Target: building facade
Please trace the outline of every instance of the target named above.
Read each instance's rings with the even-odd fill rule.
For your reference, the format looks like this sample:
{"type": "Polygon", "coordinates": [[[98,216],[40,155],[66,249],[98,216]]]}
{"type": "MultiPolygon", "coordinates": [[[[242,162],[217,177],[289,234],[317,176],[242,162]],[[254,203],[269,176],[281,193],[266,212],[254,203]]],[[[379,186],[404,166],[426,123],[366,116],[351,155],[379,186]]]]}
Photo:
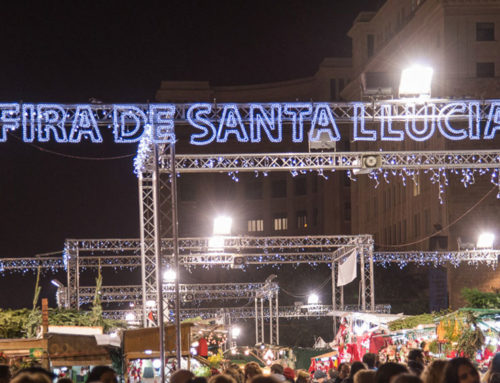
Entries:
{"type": "MultiPolygon", "coordinates": [[[[377,89],[392,89],[392,96],[397,97],[397,78],[403,69],[415,63],[433,66],[432,97],[450,99],[496,99],[500,94],[500,1],[467,0],[388,0],[377,12],[360,13],[349,32],[353,47],[353,78],[341,94],[347,101],[389,96],[387,92],[377,95],[377,89]]],[[[448,183],[439,201],[439,184],[430,180],[432,173],[421,172],[407,180],[407,186],[399,179],[392,179],[389,184],[382,182],[374,191],[367,177],[361,177],[352,187],[353,212],[352,217],[352,233],[373,233],[379,250],[409,249],[430,250],[455,250],[473,247],[482,231],[500,235],[500,202],[496,197],[497,191],[486,177],[476,176],[475,184],[465,189],[461,183],[463,175],[448,174],[448,183]]],[[[458,268],[448,267],[447,274],[438,270],[429,270],[432,310],[441,308],[447,304],[431,294],[441,290],[435,284],[448,285],[449,306],[455,308],[463,304],[460,293],[462,287],[477,287],[488,292],[500,288],[500,272],[485,266],[474,267],[462,266],[458,268]]],[[[424,143],[411,142],[376,144],[356,143],[352,149],[357,151],[378,150],[410,151],[415,150],[466,150],[499,149],[500,140],[468,142],[450,142],[438,136],[424,143]]]]}
{"type": "MultiPolygon", "coordinates": [[[[234,221],[234,234],[243,235],[373,234],[378,250],[457,250],[472,246],[481,232],[488,231],[500,236],[500,203],[489,179],[474,174],[475,183],[466,189],[461,183],[464,174],[433,175],[431,171],[408,175],[405,181],[398,177],[390,177],[389,184],[382,180],[377,188],[367,175],[356,175],[356,182],[351,182],[344,172],[333,172],[321,178],[315,174],[291,175],[287,173],[222,175],[183,175],[180,180],[179,229],[182,236],[210,235],[213,216],[223,213],[232,216],[234,221]],[[240,179],[234,183],[231,177],[240,179]]],[[[158,102],[246,102],[372,100],[381,97],[397,97],[397,80],[402,69],[414,63],[421,63],[434,67],[432,97],[485,99],[500,97],[500,0],[388,0],[375,12],[362,12],[355,20],[348,34],[352,40],[352,58],[326,58],[312,77],[283,82],[245,86],[212,86],[207,82],[183,82],[163,81],[156,95],[158,102]]],[[[464,287],[476,287],[487,292],[500,288],[500,272],[485,266],[461,266],[417,270],[421,277],[429,279],[430,308],[458,307],[463,303],[459,291],[464,287]]],[[[473,150],[499,148],[499,139],[469,143],[447,141],[440,136],[425,142],[406,141],[399,143],[340,142],[333,151],[378,151],[473,150]]],[[[307,145],[300,147],[284,144],[279,148],[262,144],[258,147],[238,145],[198,149],[221,152],[265,152],[308,151],[307,145]]]]}

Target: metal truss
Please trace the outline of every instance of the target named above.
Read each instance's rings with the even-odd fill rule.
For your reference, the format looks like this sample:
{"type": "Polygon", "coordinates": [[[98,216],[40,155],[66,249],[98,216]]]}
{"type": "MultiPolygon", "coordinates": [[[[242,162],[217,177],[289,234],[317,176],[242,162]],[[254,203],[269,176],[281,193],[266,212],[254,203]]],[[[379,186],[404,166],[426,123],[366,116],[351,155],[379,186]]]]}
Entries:
{"type": "MultiPolygon", "coordinates": [[[[361,308],[357,305],[346,305],[342,308],[335,309],[330,305],[303,305],[301,306],[279,306],[277,311],[280,319],[302,319],[326,317],[339,316],[343,313],[348,312],[359,312],[361,308]]],[[[256,319],[255,307],[247,306],[245,307],[207,308],[184,308],[180,311],[182,320],[199,316],[204,319],[214,319],[219,318],[224,315],[229,314],[233,322],[237,319],[256,319]]],[[[123,320],[126,314],[131,312],[131,310],[104,310],[103,313],[108,318],[123,320]]],[[[376,304],[374,313],[390,313],[391,305],[376,304]]],[[[269,308],[264,305],[262,317],[259,313],[259,319],[262,318],[269,322],[270,316],[269,308]]]]}
{"type": "MultiPolygon", "coordinates": [[[[408,170],[481,168],[486,169],[498,168],[500,164],[500,152],[496,150],[478,150],[470,151],[463,150],[459,151],[449,151],[391,152],[387,151],[381,152],[332,152],[310,153],[278,153],[256,154],[230,154],[176,155],[176,173],[208,173],[224,171],[231,172],[247,172],[260,171],[264,172],[277,171],[302,171],[354,170],[364,168],[364,159],[368,157],[374,157],[377,165],[371,169],[399,170],[404,169],[408,170]]],[[[164,158],[161,166],[170,167],[170,159],[164,158]]]]}
{"type": "MultiPolygon", "coordinates": [[[[179,284],[180,292],[183,302],[213,300],[227,300],[248,299],[270,294],[277,294],[279,287],[276,283],[228,283],[212,284],[179,284]]],[[[134,305],[142,303],[142,285],[132,286],[129,285],[125,286],[102,286],[100,293],[102,303],[134,303],[134,305]]],[[[78,290],[79,304],[81,305],[91,303],[95,294],[96,286],[80,286],[78,290]]],[[[164,300],[172,301],[175,291],[173,284],[164,284],[163,289],[164,300]]]]}

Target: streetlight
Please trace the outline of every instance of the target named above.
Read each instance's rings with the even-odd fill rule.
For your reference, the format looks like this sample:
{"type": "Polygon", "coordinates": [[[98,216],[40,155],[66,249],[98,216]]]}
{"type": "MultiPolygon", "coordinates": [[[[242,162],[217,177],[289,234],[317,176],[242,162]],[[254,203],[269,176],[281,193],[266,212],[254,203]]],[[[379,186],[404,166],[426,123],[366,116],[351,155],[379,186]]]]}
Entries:
{"type": "Polygon", "coordinates": [[[231,218],[227,216],[219,216],[214,219],[213,232],[214,237],[215,236],[222,235],[231,235],[232,218],[231,218]]]}
{"type": "Polygon", "coordinates": [[[476,247],[480,249],[492,249],[493,247],[495,237],[493,233],[486,232],[480,234],[477,241],[476,247]]]}
{"type": "Polygon", "coordinates": [[[241,333],[241,329],[238,327],[232,327],[231,332],[232,337],[233,339],[237,339],[241,333]]]}
{"type": "Polygon", "coordinates": [[[431,86],[433,73],[433,69],[431,67],[420,65],[414,65],[403,70],[401,76],[399,91],[400,96],[415,97],[429,97],[431,93],[431,86]]]}
{"type": "Polygon", "coordinates": [[[319,296],[315,293],[311,293],[308,298],[308,304],[311,305],[317,305],[319,302],[319,296]]]}
{"type": "Polygon", "coordinates": [[[163,274],[163,281],[166,283],[173,283],[176,279],[176,273],[174,269],[170,268],[166,270],[165,270],[163,274]]]}

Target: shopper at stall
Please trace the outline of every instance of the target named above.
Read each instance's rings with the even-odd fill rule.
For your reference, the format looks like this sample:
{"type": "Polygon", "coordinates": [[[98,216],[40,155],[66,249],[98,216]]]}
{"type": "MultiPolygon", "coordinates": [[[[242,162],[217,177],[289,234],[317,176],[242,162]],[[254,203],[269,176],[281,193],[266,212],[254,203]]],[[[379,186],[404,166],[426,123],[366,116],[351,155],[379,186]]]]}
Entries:
{"type": "Polygon", "coordinates": [[[226,374],[216,374],[218,375],[213,375],[213,376],[209,378],[208,383],[237,383],[235,379],[230,375],[226,374]]]}
{"type": "Polygon", "coordinates": [[[10,369],[8,365],[0,365],[0,383],[7,383],[10,381],[11,377],[10,369]]]}
{"type": "Polygon", "coordinates": [[[283,374],[285,377],[286,381],[290,383],[294,383],[295,381],[295,373],[293,369],[289,367],[285,367],[283,370],[283,374]]]}
{"type": "Polygon", "coordinates": [[[98,382],[105,383],[117,383],[117,379],[116,372],[112,368],[107,366],[101,365],[102,366],[97,366],[92,369],[89,374],[87,378],[86,383],[98,382]]]}
{"type": "Polygon", "coordinates": [[[490,380],[491,375],[495,374],[496,373],[500,373],[500,353],[496,353],[491,362],[488,370],[483,379],[483,383],[491,383],[490,380]]]}
{"type": "Polygon", "coordinates": [[[443,378],[444,372],[447,362],[446,360],[440,360],[438,359],[431,362],[424,370],[421,376],[420,376],[424,383],[441,383],[443,378]]]}
{"type": "Polygon", "coordinates": [[[15,374],[17,375],[11,380],[11,383],[51,383],[51,381],[47,375],[43,373],[39,372],[22,372],[22,373],[15,374]]]}
{"type": "Polygon", "coordinates": [[[277,363],[275,363],[270,366],[270,368],[271,376],[277,380],[279,382],[284,382],[286,379],[284,375],[283,374],[284,369],[283,366],[277,363]]]}
{"type": "Polygon", "coordinates": [[[259,363],[253,362],[247,362],[244,369],[245,378],[245,382],[248,383],[250,382],[252,378],[258,375],[262,375],[262,370],[258,364],[259,363]]]}
{"type": "Polygon", "coordinates": [[[362,362],[358,361],[354,361],[356,362],[353,362],[350,368],[350,372],[348,377],[345,379],[344,379],[342,383],[353,383],[354,381],[354,377],[358,371],[360,371],[366,369],[366,365],[362,362]]]}
{"type": "Polygon", "coordinates": [[[183,369],[182,369],[175,371],[172,375],[170,379],[170,383],[186,383],[191,382],[189,381],[195,377],[195,376],[191,371],[183,369]]]}
{"type": "Polygon", "coordinates": [[[354,377],[354,383],[374,383],[375,375],[375,370],[365,369],[366,370],[361,370],[356,373],[354,377]]]}
{"type": "Polygon", "coordinates": [[[350,365],[347,363],[340,363],[338,367],[338,375],[334,382],[335,383],[340,383],[349,376],[350,370],[350,365]]]}
{"type": "Polygon", "coordinates": [[[392,383],[423,383],[420,377],[419,377],[412,373],[404,373],[396,376],[392,381],[392,383]]]}
{"type": "Polygon", "coordinates": [[[391,383],[391,379],[396,376],[403,373],[409,373],[409,370],[403,364],[391,362],[386,363],[381,365],[377,370],[375,376],[375,383],[391,383]]]}
{"type": "Polygon", "coordinates": [[[372,353],[365,353],[367,354],[363,355],[362,361],[364,362],[367,367],[367,368],[371,370],[375,370],[376,369],[377,359],[378,359],[376,354],[372,353]]]}
{"type": "Polygon", "coordinates": [[[320,370],[316,370],[314,373],[313,378],[313,382],[318,383],[324,383],[327,379],[327,375],[324,371],[320,370]]]}
{"type": "Polygon", "coordinates": [[[478,371],[474,366],[469,359],[461,357],[457,357],[450,360],[447,365],[444,371],[444,375],[442,383],[479,383],[480,380],[478,371]]]}
{"type": "Polygon", "coordinates": [[[409,371],[415,375],[420,377],[424,369],[424,354],[422,350],[420,349],[411,349],[408,354],[408,361],[407,363],[409,371]]]}
{"type": "Polygon", "coordinates": [[[307,371],[303,370],[297,370],[297,377],[295,383],[310,383],[311,381],[311,377],[309,373],[307,371]]]}

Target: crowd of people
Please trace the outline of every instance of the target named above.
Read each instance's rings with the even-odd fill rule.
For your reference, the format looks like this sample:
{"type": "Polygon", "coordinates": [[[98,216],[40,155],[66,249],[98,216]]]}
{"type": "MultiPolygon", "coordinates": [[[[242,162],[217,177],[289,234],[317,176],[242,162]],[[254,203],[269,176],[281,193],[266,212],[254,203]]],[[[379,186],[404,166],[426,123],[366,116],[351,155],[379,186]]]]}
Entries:
{"type": "MultiPolygon", "coordinates": [[[[422,350],[414,349],[409,352],[407,364],[390,362],[379,364],[376,354],[365,354],[362,361],[356,361],[351,364],[347,363],[340,363],[337,369],[331,369],[327,372],[320,370],[310,372],[303,370],[297,370],[277,364],[270,365],[270,374],[265,374],[257,362],[248,362],[243,368],[236,364],[231,364],[221,373],[215,374],[209,378],[195,376],[190,370],[179,370],[174,372],[170,378],[168,383],[500,383],[500,352],[495,355],[486,374],[482,378],[473,363],[467,358],[459,357],[448,360],[436,360],[426,363],[422,350]]],[[[41,368],[30,368],[19,371],[14,377],[10,376],[9,369],[4,366],[0,366],[0,383],[53,383],[55,376],[50,372],[41,368]]],[[[85,383],[117,383],[117,376],[114,370],[106,366],[93,367],[85,383]]],[[[56,383],[72,383],[71,379],[61,378],[56,383]]]]}

